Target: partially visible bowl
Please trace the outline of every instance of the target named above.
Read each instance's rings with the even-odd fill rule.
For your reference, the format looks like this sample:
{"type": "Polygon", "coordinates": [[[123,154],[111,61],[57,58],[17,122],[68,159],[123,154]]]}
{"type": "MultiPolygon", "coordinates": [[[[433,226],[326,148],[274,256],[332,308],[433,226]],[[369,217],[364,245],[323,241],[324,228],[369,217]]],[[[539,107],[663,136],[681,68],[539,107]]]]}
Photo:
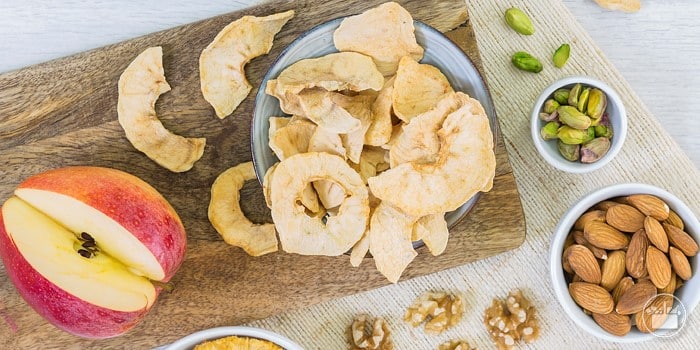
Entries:
{"type": "Polygon", "coordinates": [[[572,173],[585,173],[599,169],[608,163],[618,154],[624,143],[627,132],[627,117],[625,107],[616,91],[604,82],[587,76],[571,76],[556,81],[547,87],[540,95],[534,104],[531,114],[531,136],[534,144],[540,155],[551,165],[560,170],[572,173]],[[613,131],[610,148],[606,155],[594,163],[582,163],[578,161],[569,161],[560,154],[557,147],[557,140],[544,140],[539,132],[546,123],[540,119],[539,115],[543,108],[544,104],[553,94],[557,90],[561,88],[571,89],[577,82],[585,86],[598,88],[606,94],[607,100],[606,112],[611,123],[613,131]]]}
{"type": "MultiPolygon", "coordinates": [[[[625,343],[638,342],[656,338],[654,334],[644,333],[634,329],[626,335],[621,337],[610,334],[598,325],[591,316],[585,314],[580,306],[575,303],[568,290],[568,285],[562,265],[562,257],[565,241],[575,222],[583,213],[601,201],[617,197],[635,194],[648,194],[656,196],[666,202],[668,206],[680,216],[685,224],[685,231],[693,237],[696,242],[700,242],[700,223],[689,207],[674,195],[660,188],[646,184],[632,183],[623,183],[599,189],[583,197],[566,212],[559,222],[552,237],[550,249],[550,274],[556,296],[567,315],[579,326],[594,336],[610,341],[625,343]]],[[[700,302],[700,259],[696,257],[691,257],[690,264],[694,275],[689,280],[684,282],[683,286],[675,292],[675,296],[680,300],[685,310],[683,317],[687,317],[700,302]]]]}
{"type": "Polygon", "coordinates": [[[254,338],[269,341],[281,347],[286,350],[303,350],[302,347],[291,340],[283,336],[267,330],[257,328],[238,326],[220,327],[203,330],[189,335],[180,339],[164,348],[164,350],[189,350],[194,348],[195,346],[204,342],[230,336],[236,336],[254,338]]]}
{"type": "MultiPolygon", "coordinates": [[[[252,157],[256,174],[261,184],[267,170],[279,160],[268,146],[269,138],[269,116],[285,116],[276,98],[265,93],[265,87],[268,80],[274,79],[288,66],[302,59],[320,57],[337,51],[333,42],[333,33],[345,17],[341,17],[321,24],[300,35],[297,39],[284,49],[265,75],[257,92],[251,128],[251,143],[252,157]]],[[[416,40],[425,50],[421,63],[428,63],[440,69],[455,90],[463,92],[476,99],[482,104],[488,116],[492,133],[496,144],[498,128],[495,109],[485,82],[472,62],[456,44],[437,30],[419,21],[414,21],[416,40]]],[[[478,193],[458,209],[444,215],[449,228],[454,226],[476,203],[480,194],[478,193]]]]}

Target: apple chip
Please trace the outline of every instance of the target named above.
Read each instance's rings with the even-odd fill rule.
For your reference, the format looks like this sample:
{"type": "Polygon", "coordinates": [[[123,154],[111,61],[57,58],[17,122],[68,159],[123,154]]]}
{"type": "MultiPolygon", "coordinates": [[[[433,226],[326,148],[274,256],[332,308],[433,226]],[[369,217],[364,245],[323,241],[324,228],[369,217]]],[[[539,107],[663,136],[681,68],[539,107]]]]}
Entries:
{"type": "Polygon", "coordinates": [[[318,180],[312,182],[314,188],[317,194],[320,201],[324,208],[329,209],[335,208],[341,205],[346,196],[345,192],[341,186],[331,181],[325,180],[318,180]]]}
{"type": "Polygon", "coordinates": [[[297,153],[303,153],[307,151],[309,146],[309,141],[317,126],[310,121],[302,119],[290,120],[286,125],[278,128],[279,122],[270,123],[269,146],[281,161],[297,153]]]}
{"type": "Polygon", "coordinates": [[[370,89],[379,91],[384,83],[384,78],[378,70],[370,57],[354,52],[338,52],[315,58],[305,59],[298,61],[284,69],[276,79],[267,81],[266,93],[278,97],[283,96],[287,93],[296,94],[307,88],[319,87],[329,91],[341,91],[345,90],[358,91],[370,89]]]}
{"type": "Polygon", "coordinates": [[[375,97],[363,95],[353,96],[337,95],[336,102],[351,114],[355,118],[360,121],[360,126],[355,130],[340,135],[344,147],[346,151],[346,155],[349,160],[357,164],[360,160],[360,156],[364,145],[365,135],[372,121],[371,104],[375,97]]]}
{"type": "Polygon", "coordinates": [[[297,95],[299,105],[301,109],[302,115],[315,123],[319,126],[335,133],[347,133],[361,128],[361,122],[347,110],[347,103],[343,104],[345,96],[335,92],[330,92],[320,88],[305,89],[297,95]]]}
{"type": "Polygon", "coordinates": [[[278,162],[274,164],[266,171],[266,172],[263,178],[263,183],[262,185],[263,189],[263,193],[267,207],[270,208],[272,207],[271,196],[270,191],[271,193],[270,183],[271,185],[271,179],[277,166],[280,163],[278,162]]]}
{"type": "Polygon", "coordinates": [[[349,167],[343,158],[326,153],[309,152],[294,155],[280,162],[271,179],[271,213],[280,237],[283,251],[305,255],[317,255],[336,256],[345,253],[360,239],[366,228],[369,217],[369,209],[367,188],[357,173],[349,167]],[[330,215],[324,224],[322,218],[309,216],[304,207],[298,201],[305,187],[311,182],[317,180],[328,180],[340,185],[347,194],[339,207],[337,215],[330,215]]]}
{"type": "MultiPolygon", "coordinates": [[[[417,254],[413,248],[412,241],[412,231],[416,218],[407,215],[400,210],[387,203],[386,201],[382,201],[375,209],[370,221],[369,238],[369,246],[370,252],[374,258],[377,269],[392,283],[396,283],[407,266],[414,259],[417,254]]],[[[407,187],[400,190],[406,191],[407,187]]]]}
{"type": "Polygon", "coordinates": [[[411,162],[401,164],[369,179],[369,186],[372,193],[379,198],[400,209],[408,215],[419,217],[455,210],[479,191],[488,191],[492,187],[496,163],[493,148],[493,137],[485,111],[479,102],[470,98],[466,104],[446,117],[437,133],[441,145],[434,163],[419,164],[411,162]]]}
{"type": "Polygon", "coordinates": [[[313,152],[325,152],[343,157],[345,158],[345,150],[340,135],[321,127],[317,127],[309,140],[308,151],[313,152]]]}
{"type": "Polygon", "coordinates": [[[408,122],[414,117],[433,108],[443,95],[454,91],[447,79],[438,68],[428,64],[421,64],[417,62],[409,57],[403,57],[399,63],[393,88],[392,97],[393,110],[396,116],[404,122],[408,122]]]}
{"type": "Polygon", "coordinates": [[[390,148],[390,154],[391,166],[394,167],[401,163],[412,162],[421,164],[435,162],[440,148],[440,142],[437,133],[447,115],[455,111],[469,102],[469,96],[461,92],[445,94],[434,108],[415,117],[407,124],[403,125],[403,132],[397,136],[390,148]]]}
{"type": "Polygon", "coordinates": [[[384,85],[376,97],[376,98],[371,107],[372,115],[372,121],[365,135],[365,144],[373,146],[380,146],[386,144],[390,139],[392,131],[392,101],[394,77],[386,80],[384,85]]]}
{"type": "Polygon", "coordinates": [[[363,235],[360,240],[353,245],[352,250],[350,254],[350,262],[352,267],[358,267],[369,251],[369,236],[366,231],[363,235]]]}
{"type": "Polygon", "coordinates": [[[223,28],[209,45],[202,51],[199,60],[201,89],[204,97],[213,107],[218,117],[223,118],[231,114],[249,93],[252,87],[245,77],[244,67],[251,59],[268,53],[272,47],[274,37],[294,14],[293,10],[264,17],[244,16],[223,28]]]}
{"type": "Polygon", "coordinates": [[[422,240],[432,255],[436,256],[442,254],[446,247],[449,236],[449,231],[444,217],[445,213],[438,213],[422,217],[418,220],[413,228],[413,235],[412,240],[415,241],[422,240]]]}
{"type": "Polygon", "coordinates": [[[246,181],[254,179],[255,174],[252,162],[245,162],[228,169],[219,175],[211,187],[211,198],[208,210],[208,217],[213,226],[222,237],[226,243],[241,248],[248,254],[252,256],[258,256],[277,251],[277,241],[274,224],[254,224],[245,217],[239,205],[240,196],[239,192],[246,181]]]}
{"type": "Polygon", "coordinates": [[[333,38],[335,47],[340,51],[352,51],[365,54],[373,58],[378,68],[385,76],[389,76],[396,72],[398,63],[402,57],[407,56],[416,61],[422,60],[424,49],[417,43],[414,31],[413,18],[409,12],[395,2],[388,2],[357,15],[353,16],[344,19],[334,33],[333,38]]]}
{"type": "Polygon", "coordinates": [[[127,138],[133,146],[160,165],[174,172],[183,172],[191,169],[193,165],[203,155],[206,138],[187,138],[174,134],[165,128],[156,115],[155,106],[156,101],[161,94],[171,90],[165,78],[162,63],[162,47],[150,47],[137,56],[121,74],[118,84],[118,120],[125,132],[127,138]]]}

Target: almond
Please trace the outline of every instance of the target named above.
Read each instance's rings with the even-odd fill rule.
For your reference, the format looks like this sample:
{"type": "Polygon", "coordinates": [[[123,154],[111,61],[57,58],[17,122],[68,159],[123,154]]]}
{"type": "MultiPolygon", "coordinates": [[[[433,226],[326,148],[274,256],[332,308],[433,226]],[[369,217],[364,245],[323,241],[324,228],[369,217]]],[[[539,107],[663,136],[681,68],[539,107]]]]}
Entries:
{"type": "Polygon", "coordinates": [[[593,245],[602,249],[617,250],[622,249],[628,245],[629,241],[627,236],[613,227],[605,223],[597,221],[589,221],[584,228],[584,236],[587,241],[593,245]]]}
{"type": "Polygon", "coordinates": [[[647,333],[655,331],[663,325],[672,309],[674,301],[673,296],[664,294],[655,297],[643,310],[636,313],[635,316],[635,323],[640,332],[647,333]]]}
{"type": "Polygon", "coordinates": [[[641,278],[647,275],[647,271],[645,261],[646,257],[646,253],[649,243],[644,229],[641,229],[634,234],[630,240],[626,255],[626,268],[629,275],[635,278],[641,278]]]}
{"type": "Polygon", "coordinates": [[[667,235],[663,227],[659,221],[651,216],[647,216],[644,220],[644,228],[648,238],[650,242],[660,250],[664,252],[668,252],[669,244],[667,235]]]}
{"type": "Polygon", "coordinates": [[[592,245],[586,240],[583,232],[578,230],[572,231],[572,236],[574,237],[574,241],[578,244],[582,245],[589,249],[593,253],[595,257],[602,260],[606,260],[608,256],[606,250],[597,247],[592,245]]]}
{"type": "Polygon", "coordinates": [[[645,194],[638,194],[636,195],[631,195],[627,197],[628,202],[645,215],[650,216],[660,221],[666,220],[669,215],[670,209],[665,202],[656,196],[645,194]]]}
{"type": "Polygon", "coordinates": [[[685,254],[678,249],[674,247],[669,247],[669,254],[670,262],[677,276],[683,280],[688,280],[692,275],[692,270],[689,262],[685,254]]]}
{"type": "Polygon", "coordinates": [[[618,282],[617,286],[613,289],[612,294],[614,302],[617,304],[620,298],[620,296],[624,294],[629,288],[635,284],[633,279],[631,277],[627,276],[625,277],[624,277],[618,282]]]}
{"type": "Polygon", "coordinates": [[[629,205],[621,204],[609,208],[606,213],[606,223],[611,226],[623,232],[635,232],[643,227],[645,215],[635,208],[629,205]]]}
{"type": "Polygon", "coordinates": [[[579,231],[583,230],[585,225],[589,221],[593,221],[591,220],[605,222],[606,214],[605,210],[593,210],[587,212],[580,216],[574,224],[574,229],[579,231]]]}
{"type": "Polygon", "coordinates": [[[631,328],[631,320],[629,316],[625,315],[621,315],[613,311],[613,312],[606,314],[602,314],[594,313],[593,318],[597,324],[601,326],[605,330],[610,333],[617,336],[623,336],[630,332],[631,328]]]}
{"type": "Polygon", "coordinates": [[[574,244],[569,249],[568,258],[568,262],[571,268],[583,281],[595,284],[599,284],[601,281],[601,273],[600,266],[592,252],[584,246],[579,244],[574,244]]]}
{"type": "Polygon", "coordinates": [[[568,259],[569,253],[570,255],[571,247],[573,245],[569,245],[564,251],[562,255],[562,266],[564,270],[565,271],[570,274],[574,274],[574,272],[569,263],[568,259]]]}
{"type": "Polygon", "coordinates": [[[642,280],[628,288],[626,292],[620,296],[619,300],[615,309],[616,312],[622,315],[627,315],[636,313],[642,310],[645,304],[653,297],[657,294],[657,289],[651,281],[647,280],[642,280]]]}
{"type": "Polygon", "coordinates": [[[675,290],[677,290],[683,286],[684,282],[680,277],[676,276],[676,283],[675,290]]]}
{"type": "Polygon", "coordinates": [[[650,279],[657,288],[662,289],[666,287],[670,281],[672,271],[670,261],[664,253],[654,246],[649,246],[646,255],[646,266],[650,279]]]}
{"type": "Polygon", "coordinates": [[[674,226],[680,228],[678,229],[684,230],[684,224],[682,220],[675,211],[671,210],[670,209],[668,218],[663,221],[666,223],[674,226]]]}
{"type": "Polygon", "coordinates": [[[605,201],[600,202],[594,206],[594,209],[599,210],[606,211],[611,207],[620,204],[620,203],[613,201],[609,200],[605,200],[605,201]]]}
{"type": "Polygon", "coordinates": [[[676,273],[672,271],[672,275],[670,281],[666,287],[657,290],[658,294],[674,294],[674,293],[676,289],[677,280],[678,280],[676,273]]]}
{"type": "Polygon", "coordinates": [[[662,225],[667,234],[669,240],[671,244],[683,252],[687,256],[695,256],[698,252],[698,245],[692,237],[687,233],[681,229],[675,226],[664,223],[662,225]]]}
{"type": "Polygon", "coordinates": [[[624,276],[626,272],[625,260],[625,252],[621,250],[611,252],[608,256],[608,259],[603,262],[601,270],[601,280],[600,285],[604,288],[609,291],[613,290],[624,276]]]}
{"type": "Polygon", "coordinates": [[[585,282],[574,282],[569,285],[569,292],[576,303],[583,308],[592,312],[593,313],[606,314],[612,312],[614,305],[612,297],[605,289],[597,285],[585,282]]]}

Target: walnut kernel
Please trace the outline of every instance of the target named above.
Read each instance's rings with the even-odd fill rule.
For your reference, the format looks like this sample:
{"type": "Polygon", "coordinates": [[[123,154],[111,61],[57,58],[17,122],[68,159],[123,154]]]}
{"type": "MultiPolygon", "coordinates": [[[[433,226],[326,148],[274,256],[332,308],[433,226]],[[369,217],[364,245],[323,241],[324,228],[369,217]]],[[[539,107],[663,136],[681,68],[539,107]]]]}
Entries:
{"type": "Polygon", "coordinates": [[[383,318],[379,317],[373,319],[368,315],[362,314],[355,317],[348,330],[348,338],[350,345],[350,350],[362,350],[366,349],[373,350],[393,350],[393,344],[390,338],[390,331],[386,323],[383,318]]]}
{"type": "Polygon", "coordinates": [[[514,347],[516,343],[521,340],[527,343],[533,343],[538,337],[540,332],[537,320],[535,314],[536,310],[531,304],[522,294],[520,290],[513,290],[509,294],[504,303],[501,299],[494,299],[491,306],[484,311],[484,323],[492,339],[499,349],[510,349],[514,347]]]}
{"type": "Polygon", "coordinates": [[[452,340],[439,345],[438,350],[472,350],[475,349],[471,347],[468,343],[468,342],[461,340],[452,340]]]}
{"type": "Polygon", "coordinates": [[[464,309],[461,296],[445,292],[425,292],[419,296],[407,310],[404,316],[404,320],[415,327],[419,325],[425,321],[425,331],[429,333],[438,334],[455,325],[462,319],[464,309]]]}

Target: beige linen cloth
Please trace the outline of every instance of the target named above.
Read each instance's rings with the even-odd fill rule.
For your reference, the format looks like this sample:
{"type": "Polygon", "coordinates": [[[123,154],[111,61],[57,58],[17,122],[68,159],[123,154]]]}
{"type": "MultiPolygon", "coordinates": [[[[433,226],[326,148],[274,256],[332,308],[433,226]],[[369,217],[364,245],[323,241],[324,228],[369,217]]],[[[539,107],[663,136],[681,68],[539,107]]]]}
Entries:
{"type": "Polygon", "coordinates": [[[374,290],[326,302],[301,310],[288,312],[249,324],[284,334],[308,349],[347,349],[345,330],[355,315],[361,313],[384,317],[391,328],[395,349],[437,349],[438,345],[447,340],[462,339],[478,349],[495,348],[482,322],[483,312],[494,297],[505,297],[512,288],[521,288],[536,306],[541,327],[541,338],[531,345],[520,345],[524,348],[551,349],[695,349],[700,345],[700,310],[692,313],[680,334],[670,339],[657,339],[637,344],[619,344],[600,340],[581,329],[566,315],[556,299],[550,281],[548,263],[550,237],[559,219],[572,204],[585,194],[607,185],[626,182],[639,182],[655,185],[673,193],[687,203],[697,216],[700,212],[700,177],[698,171],[679,147],[667,134],[616,69],[606,58],[561,1],[487,1],[467,0],[469,16],[475,31],[489,87],[496,106],[499,122],[517,182],[526,219],[527,233],[525,242],[517,249],[490,258],[374,290]],[[533,102],[541,91],[554,80],[571,75],[588,75],[606,82],[620,94],[627,109],[629,121],[629,132],[624,146],[615,159],[598,171],[582,175],[566,174],[548,165],[538,154],[530,139],[529,117],[533,102]],[[422,327],[413,328],[402,320],[404,312],[417,296],[427,290],[448,290],[461,293],[465,300],[465,317],[458,325],[438,336],[426,334],[422,327]],[[509,6],[517,6],[530,14],[537,30],[533,36],[520,36],[505,25],[502,15],[509,6]],[[543,61],[544,70],[538,74],[519,71],[510,64],[510,55],[519,50],[526,50],[543,61]],[[571,43],[572,55],[564,68],[556,69],[550,59],[552,53],[561,43],[571,43]]]}

